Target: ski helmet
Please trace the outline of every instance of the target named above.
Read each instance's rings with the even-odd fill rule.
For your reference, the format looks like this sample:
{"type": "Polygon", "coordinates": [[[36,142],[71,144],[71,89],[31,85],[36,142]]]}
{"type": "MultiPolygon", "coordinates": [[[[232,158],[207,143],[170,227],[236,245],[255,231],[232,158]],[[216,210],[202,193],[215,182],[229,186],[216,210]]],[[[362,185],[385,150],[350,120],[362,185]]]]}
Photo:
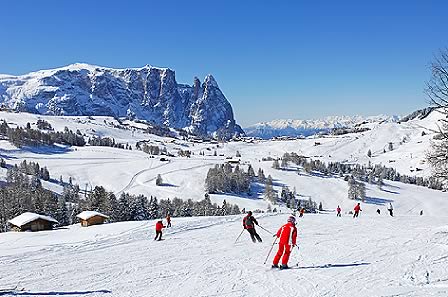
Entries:
{"type": "Polygon", "coordinates": [[[289,222],[293,222],[291,223],[295,224],[296,220],[294,216],[290,216],[287,221],[289,222]]]}
{"type": "Polygon", "coordinates": [[[249,211],[246,213],[250,216],[253,214],[251,213],[253,212],[249,211]]]}

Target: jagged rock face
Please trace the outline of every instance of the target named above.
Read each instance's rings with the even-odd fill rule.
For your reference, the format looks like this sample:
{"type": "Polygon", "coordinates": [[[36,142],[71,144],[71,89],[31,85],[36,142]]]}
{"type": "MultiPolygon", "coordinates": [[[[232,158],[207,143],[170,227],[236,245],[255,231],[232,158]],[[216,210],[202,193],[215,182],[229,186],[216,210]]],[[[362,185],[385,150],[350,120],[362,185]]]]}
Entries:
{"type": "Polygon", "coordinates": [[[146,66],[136,69],[113,69],[83,64],[76,64],[57,69],[40,71],[21,76],[12,76],[0,75],[0,102],[10,109],[34,113],[56,115],[104,115],[118,117],[123,117],[127,116],[150,121],[156,124],[174,128],[186,129],[193,133],[201,135],[212,135],[219,132],[232,135],[244,133],[234,120],[232,107],[223,94],[212,76],[208,75],[202,85],[196,77],[192,86],[176,83],[174,70],[146,66]]]}

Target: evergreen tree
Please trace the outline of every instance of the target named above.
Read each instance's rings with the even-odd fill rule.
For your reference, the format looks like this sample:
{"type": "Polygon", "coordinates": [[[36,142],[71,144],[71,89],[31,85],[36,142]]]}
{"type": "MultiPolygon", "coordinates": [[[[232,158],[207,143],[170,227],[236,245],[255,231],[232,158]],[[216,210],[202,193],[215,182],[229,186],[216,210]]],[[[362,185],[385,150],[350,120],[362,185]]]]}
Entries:
{"type": "Polygon", "coordinates": [[[255,173],[253,168],[250,163],[248,166],[247,172],[248,176],[252,178],[255,177],[255,173]]]}
{"type": "Polygon", "coordinates": [[[264,199],[274,204],[277,202],[277,195],[274,190],[273,188],[273,184],[272,177],[271,178],[270,174],[266,180],[264,192],[264,199]]]}
{"type": "Polygon", "coordinates": [[[157,186],[161,186],[163,184],[163,180],[160,174],[158,174],[156,180],[156,184],[157,186]]]}

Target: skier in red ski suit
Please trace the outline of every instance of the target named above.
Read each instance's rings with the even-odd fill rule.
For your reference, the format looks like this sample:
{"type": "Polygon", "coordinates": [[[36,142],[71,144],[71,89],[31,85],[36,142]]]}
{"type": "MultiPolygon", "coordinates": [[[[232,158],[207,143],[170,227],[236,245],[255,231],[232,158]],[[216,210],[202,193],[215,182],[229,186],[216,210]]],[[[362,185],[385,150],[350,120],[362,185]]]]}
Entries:
{"type": "Polygon", "coordinates": [[[275,236],[280,239],[279,242],[279,248],[277,253],[274,258],[272,268],[288,269],[288,262],[291,251],[291,245],[292,247],[296,246],[297,233],[297,229],[295,225],[295,217],[290,216],[287,223],[280,228],[275,236]],[[282,264],[279,268],[278,264],[282,257],[282,264]]]}
{"type": "Polygon", "coordinates": [[[154,239],[155,240],[161,241],[162,239],[162,229],[166,227],[163,224],[162,220],[161,220],[157,222],[155,227],[156,229],[156,235],[154,239]]]}
{"type": "Polygon", "coordinates": [[[353,218],[358,217],[360,211],[362,211],[361,208],[361,207],[359,202],[354,208],[354,213],[353,218]]]}

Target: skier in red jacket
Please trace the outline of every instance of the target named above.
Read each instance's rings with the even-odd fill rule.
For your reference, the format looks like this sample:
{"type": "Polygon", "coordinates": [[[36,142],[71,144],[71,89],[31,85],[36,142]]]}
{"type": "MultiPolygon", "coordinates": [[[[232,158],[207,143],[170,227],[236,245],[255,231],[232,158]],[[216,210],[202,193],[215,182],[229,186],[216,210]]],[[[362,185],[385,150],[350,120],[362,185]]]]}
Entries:
{"type": "Polygon", "coordinates": [[[296,220],[294,216],[290,216],[287,223],[280,228],[275,236],[280,239],[279,242],[279,248],[277,253],[274,258],[272,268],[288,269],[288,262],[291,251],[291,245],[292,247],[296,246],[297,233],[297,229],[295,225],[296,220]],[[282,257],[282,265],[279,267],[278,263],[282,257]]]}
{"type": "Polygon", "coordinates": [[[258,239],[259,242],[262,242],[262,240],[260,236],[258,234],[255,229],[255,225],[258,225],[258,221],[252,216],[252,212],[250,211],[249,210],[247,214],[243,219],[243,228],[247,230],[249,233],[253,242],[255,243],[258,239]]]}
{"type": "Polygon", "coordinates": [[[359,202],[354,208],[354,213],[353,218],[358,217],[360,211],[362,211],[361,208],[361,207],[359,202]]]}
{"type": "Polygon", "coordinates": [[[339,205],[338,206],[336,210],[337,212],[337,217],[341,217],[341,209],[339,205]]]}
{"type": "Polygon", "coordinates": [[[166,227],[163,224],[162,220],[159,220],[156,224],[156,235],[154,239],[155,240],[161,241],[162,239],[162,229],[166,227]]]}

